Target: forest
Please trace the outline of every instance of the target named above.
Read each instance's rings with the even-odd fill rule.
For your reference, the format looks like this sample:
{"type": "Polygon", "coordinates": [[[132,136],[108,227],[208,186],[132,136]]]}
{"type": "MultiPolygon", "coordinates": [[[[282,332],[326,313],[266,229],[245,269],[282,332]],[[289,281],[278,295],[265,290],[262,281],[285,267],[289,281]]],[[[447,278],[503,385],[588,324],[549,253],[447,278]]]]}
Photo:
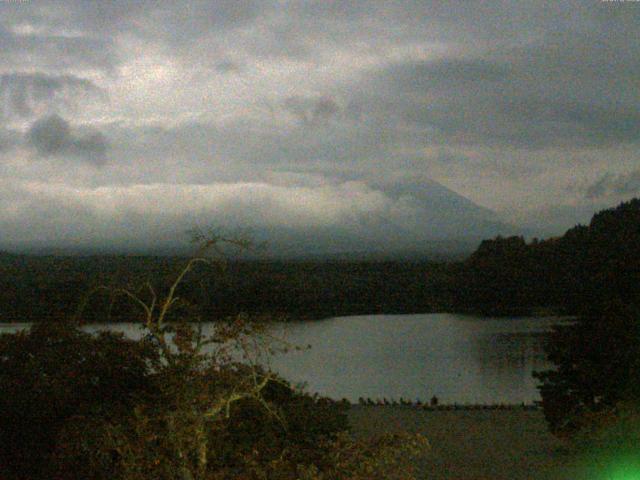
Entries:
{"type": "MultiPolygon", "coordinates": [[[[353,314],[455,312],[490,315],[581,314],[581,307],[600,298],[618,298],[625,303],[637,304],[640,267],[637,254],[640,246],[640,199],[635,199],[594,215],[589,225],[576,225],[560,237],[527,242],[523,237],[499,237],[485,241],[464,261],[392,260],[228,260],[223,270],[203,268],[193,276],[197,281],[185,280],[180,294],[201,306],[203,316],[211,319],[222,318],[240,313],[293,320],[322,318],[353,314]]],[[[43,256],[0,253],[0,288],[0,322],[30,322],[67,314],[77,309],[79,301],[100,285],[139,287],[152,280],[166,286],[184,262],[184,258],[152,256],[43,256]]],[[[109,297],[105,292],[92,295],[91,307],[85,312],[90,321],[127,321],[134,313],[127,302],[109,297]]]]}
{"type": "Polygon", "coordinates": [[[640,199],[633,199],[616,207],[595,213],[589,225],[579,225],[567,231],[563,236],[540,241],[536,239],[527,244],[522,237],[499,238],[483,241],[453,278],[458,287],[450,289],[455,295],[452,301],[456,309],[493,314],[525,314],[545,310],[563,314],[576,315],[581,314],[592,305],[607,301],[617,300],[625,304],[637,305],[639,297],[640,261],[637,254],[640,250],[640,199]]]}

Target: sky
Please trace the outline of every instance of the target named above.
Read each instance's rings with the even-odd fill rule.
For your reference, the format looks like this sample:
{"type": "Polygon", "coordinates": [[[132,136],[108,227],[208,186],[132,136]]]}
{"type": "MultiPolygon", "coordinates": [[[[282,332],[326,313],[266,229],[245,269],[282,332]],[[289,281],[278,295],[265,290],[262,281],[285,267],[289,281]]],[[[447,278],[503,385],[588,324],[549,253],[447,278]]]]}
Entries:
{"type": "Polygon", "coordinates": [[[186,1],[92,1],[4,0],[0,2],[0,245],[20,249],[34,246],[139,248],[176,242],[190,226],[252,229],[277,244],[282,237],[311,250],[410,248],[426,240],[489,235],[508,225],[534,233],[556,234],[640,192],[640,42],[640,1],[404,1],[384,0],[332,1],[238,0],[186,1]]]}

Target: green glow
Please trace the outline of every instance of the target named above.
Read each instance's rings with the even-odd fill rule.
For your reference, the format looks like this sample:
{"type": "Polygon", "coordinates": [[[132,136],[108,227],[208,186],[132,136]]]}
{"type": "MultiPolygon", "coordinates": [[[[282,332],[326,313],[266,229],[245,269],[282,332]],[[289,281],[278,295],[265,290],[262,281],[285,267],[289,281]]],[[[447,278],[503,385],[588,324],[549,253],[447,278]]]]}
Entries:
{"type": "Polygon", "coordinates": [[[625,469],[621,469],[623,470],[617,471],[607,478],[607,480],[640,480],[640,471],[637,469],[633,469],[633,471],[625,469]]]}
{"type": "Polygon", "coordinates": [[[640,461],[636,458],[632,459],[619,459],[616,463],[616,465],[611,468],[609,474],[604,478],[607,480],[640,480],[640,461]]]}

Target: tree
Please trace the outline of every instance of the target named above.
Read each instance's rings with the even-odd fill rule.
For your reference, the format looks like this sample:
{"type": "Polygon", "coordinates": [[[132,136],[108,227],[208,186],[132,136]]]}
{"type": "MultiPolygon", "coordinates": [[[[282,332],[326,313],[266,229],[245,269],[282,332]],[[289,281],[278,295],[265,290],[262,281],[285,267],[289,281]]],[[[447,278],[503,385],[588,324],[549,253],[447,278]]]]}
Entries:
{"type": "Polygon", "coordinates": [[[604,418],[614,413],[620,404],[640,404],[640,313],[638,308],[618,301],[594,306],[571,325],[561,325],[556,327],[546,346],[547,357],[555,364],[556,369],[534,374],[542,383],[539,387],[545,416],[552,432],[561,435],[574,435],[586,429],[592,429],[595,418],[604,418]]]}
{"type": "MultiPolygon", "coordinates": [[[[165,294],[159,294],[149,283],[143,292],[124,288],[111,289],[112,293],[124,296],[138,306],[146,335],[139,342],[101,335],[110,342],[95,343],[93,337],[77,329],[83,313],[81,308],[74,324],[65,326],[60,337],[54,330],[43,345],[13,341],[17,337],[31,339],[39,330],[2,337],[0,380],[4,381],[4,396],[28,399],[44,384],[49,389],[45,395],[60,394],[55,409],[44,414],[56,420],[50,428],[45,423],[46,457],[38,471],[29,472],[28,461],[43,452],[43,444],[18,438],[16,443],[24,461],[13,470],[16,478],[140,480],[289,479],[339,479],[412,478],[407,458],[424,450],[426,442],[421,436],[389,436],[367,442],[355,441],[348,435],[344,405],[297,391],[275,373],[261,366],[261,354],[283,345],[268,336],[262,326],[241,315],[218,323],[212,333],[205,335],[200,327],[199,310],[178,296],[182,281],[200,264],[213,263],[204,253],[229,244],[244,249],[245,241],[216,236],[202,239],[200,254],[187,262],[165,294]],[[84,374],[68,375],[67,355],[84,374]],[[130,348],[123,353],[111,345],[117,341],[130,348]],[[21,375],[30,375],[26,386],[19,381],[21,375]],[[132,355],[134,368],[127,367],[132,355]],[[56,417],[58,407],[64,414],[56,417]]],[[[25,426],[46,409],[46,398],[34,396],[31,412],[21,418],[19,404],[10,405],[25,426]]]]}
{"type": "Polygon", "coordinates": [[[119,334],[106,332],[93,336],[80,330],[76,325],[62,321],[50,321],[34,324],[29,331],[0,335],[0,440],[0,463],[3,473],[18,478],[47,478],[51,454],[56,448],[57,436],[72,417],[101,414],[105,409],[114,412],[131,409],[133,396],[149,389],[148,364],[155,359],[156,353],[147,343],[128,340],[119,334]]]}

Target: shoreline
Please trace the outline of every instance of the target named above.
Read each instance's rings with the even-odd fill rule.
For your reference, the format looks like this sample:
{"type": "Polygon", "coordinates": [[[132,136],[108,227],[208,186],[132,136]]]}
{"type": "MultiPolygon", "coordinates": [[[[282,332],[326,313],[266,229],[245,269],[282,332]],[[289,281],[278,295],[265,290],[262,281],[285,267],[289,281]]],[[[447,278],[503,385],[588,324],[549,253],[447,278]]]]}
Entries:
{"type": "MultiPolygon", "coordinates": [[[[436,404],[436,405],[419,401],[414,402],[401,399],[397,400],[378,399],[374,400],[361,398],[357,403],[346,401],[350,407],[375,408],[376,407],[390,407],[402,409],[410,409],[428,411],[467,411],[490,410],[507,410],[530,411],[543,411],[539,401],[516,403],[450,403],[436,404]]],[[[336,401],[338,403],[345,403],[344,399],[336,401]]]]}
{"type": "MultiPolygon", "coordinates": [[[[346,312],[342,314],[307,314],[303,315],[282,313],[248,314],[250,318],[253,315],[254,321],[259,324],[271,324],[275,323],[290,324],[309,322],[321,322],[339,318],[385,316],[439,315],[453,315],[486,319],[497,319],[502,320],[509,319],[515,321],[527,319],[541,319],[556,318],[560,320],[575,319],[576,315],[557,312],[542,312],[538,311],[518,314],[477,312],[461,310],[462,311],[436,309],[431,311],[418,311],[366,312],[346,312]]],[[[66,316],[58,316],[44,317],[39,320],[25,320],[17,321],[13,319],[0,318],[0,325],[30,325],[50,320],[57,321],[66,320],[73,321],[73,314],[66,316]]],[[[112,321],[81,321],[82,325],[136,324],[142,322],[135,320],[120,320],[116,319],[112,321]]],[[[212,320],[207,320],[200,322],[189,322],[194,324],[201,323],[213,323],[222,322],[236,317],[234,315],[225,315],[212,320]]]]}

